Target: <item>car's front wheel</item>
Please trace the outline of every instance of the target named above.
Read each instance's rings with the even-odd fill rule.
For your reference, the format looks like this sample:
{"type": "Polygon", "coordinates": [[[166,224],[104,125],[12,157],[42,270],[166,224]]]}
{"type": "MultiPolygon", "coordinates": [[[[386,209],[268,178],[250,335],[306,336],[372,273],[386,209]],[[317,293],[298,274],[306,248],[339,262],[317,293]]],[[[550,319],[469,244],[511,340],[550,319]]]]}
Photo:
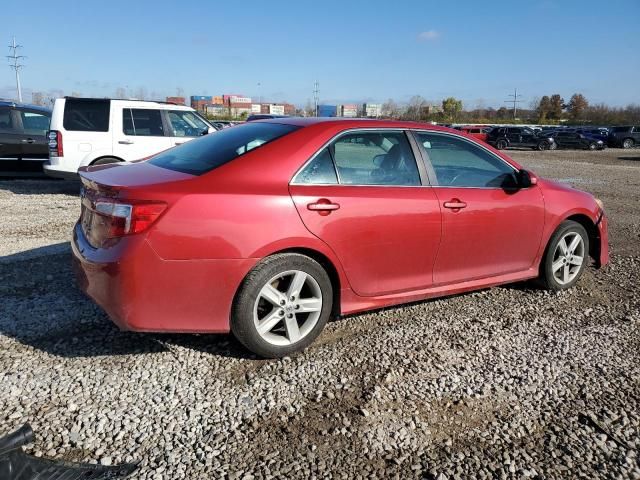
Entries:
{"type": "Polygon", "coordinates": [[[596,150],[598,146],[595,142],[592,142],[588,145],[588,149],[592,151],[596,150]]]}
{"type": "Polygon", "coordinates": [[[540,151],[544,151],[550,149],[550,147],[549,143],[545,141],[542,141],[538,143],[537,148],[540,151]]]}
{"type": "Polygon", "coordinates": [[[564,290],[572,287],[580,278],[588,261],[589,247],[589,238],[587,232],[583,226],[575,221],[567,220],[560,225],[549,241],[540,270],[540,283],[545,287],[551,290],[564,290]]]}
{"type": "Polygon", "coordinates": [[[634,145],[634,140],[630,138],[628,138],[624,140],[622,144],[623,148],[628,149],[633,147],[634,145]]]}
{"type": "Polygon", "coordinates": [[[508,144],[506,140],[498,140],[496,143],[496,147],[498,150],[502,150],[507,148],[508,146],[508,144]]]}
{"type": "Polygon", "coordinates": [[[323,267],[316,261],[306,256],[298,254],[276,254],[261,261],[247,276],[239,290],[232,309],[231,326],[232,333],[243,345],[253,352],[263,357],[278,358],[303,349],[317,337],[325,326],[332,311],[333,291],[330,279],[323,267]]]}

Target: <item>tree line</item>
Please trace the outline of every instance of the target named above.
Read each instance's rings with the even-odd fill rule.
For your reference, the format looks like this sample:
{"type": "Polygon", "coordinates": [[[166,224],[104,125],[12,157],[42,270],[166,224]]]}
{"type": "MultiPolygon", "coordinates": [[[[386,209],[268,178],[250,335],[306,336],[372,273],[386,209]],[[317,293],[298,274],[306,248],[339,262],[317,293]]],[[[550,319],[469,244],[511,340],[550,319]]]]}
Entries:
{"type": "Polygon", "coordinates": [[[511,108],[504,107],[496,108],[479,105],[472,109],[464,109],[462,101],[453,97],[446,98],[440,102],[430,102],[419,96],[414,96],[405,104],[400,104],[392,99],[387,100],[382,107],[383,117],[428,122],[451,123],[489,123],[574,124],[607,125],[640,124],[640,105],[632,104],[625,107],[612,107],[605,104],[590,104],[584,94],[576,93],[567,102],[560,94],[545,95],[532,101],[528,108],[519,108],[515,119],[511,108]]]}

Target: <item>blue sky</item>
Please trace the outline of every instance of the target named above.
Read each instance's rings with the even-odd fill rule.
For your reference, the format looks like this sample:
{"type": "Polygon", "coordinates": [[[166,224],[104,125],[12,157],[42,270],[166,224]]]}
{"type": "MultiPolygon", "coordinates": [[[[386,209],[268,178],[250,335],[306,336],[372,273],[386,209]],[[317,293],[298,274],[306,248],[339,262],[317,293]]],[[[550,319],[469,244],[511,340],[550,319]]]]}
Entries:
{"type": "MultiPolygon", "coordinates": [[[[320,100],[326,103],[384,101],[390,97],[402,103],[415,94],[436,102],[449,95],[463,99],[465,106],[501,106],[516,86],[526,107],[534,97],[558,92],[567,99],[575,92],[581,92],[593,103],[603,102],[617,106],[640,102],[640,0],[603,0],[449,1],[333,1],[202,1],[180,2],[135,0],[30,2],[6,2],[2,7],[2,40],[7,46],[14,33],[28,58],[21,77],[27,101],[31,90],[77,92],[87,96],[113,96],[120,86],[133,96],[143,87],[147,95],[158,98],[175,94],[180,87],[186,95],[237,93],[273,101],[289,100],[300,105],[311,99],[314,79],[320,82],[320,100]]],[[[15,96],[14,72],[7,66],[0,68],[0,97],[15,96]]]]}

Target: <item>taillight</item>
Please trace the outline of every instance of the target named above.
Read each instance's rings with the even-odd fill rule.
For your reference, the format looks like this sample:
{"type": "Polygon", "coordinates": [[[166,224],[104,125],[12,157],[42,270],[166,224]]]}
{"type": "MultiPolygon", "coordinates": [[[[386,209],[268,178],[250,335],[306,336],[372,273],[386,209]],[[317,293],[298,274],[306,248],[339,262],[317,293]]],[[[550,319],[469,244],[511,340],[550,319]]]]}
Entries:
{"type": "Polygon", "coordinates": [[[118,238],[143,232],[147,230],[160,217],[167,207],[167,203],[152,201],[131,201],[125,202],[104,198],[96,199],[94,203],[82,194],[82,211],[80,219],[80,225],[89,243],[95,248],[106,247],[116,244],[118,238]]]}
{"type": "Polygon", "coordinates": [[[146,230],[157,220],[167,207],[166,203],[160,202],[121,203],[108,200],[100,200],[95,202],[95,212],[107,218],[109,225],[108,234],[108,238],[114,238],[132,234],[140,233],[146,230]]]}
{"type": "Polygon", "coordinates": [[[54,131],[49,131],[48,138],[49,142],[48,143],[50,156],[63,157],[63,152],[62,133],[59,131],[52,130],[54,131]]]}

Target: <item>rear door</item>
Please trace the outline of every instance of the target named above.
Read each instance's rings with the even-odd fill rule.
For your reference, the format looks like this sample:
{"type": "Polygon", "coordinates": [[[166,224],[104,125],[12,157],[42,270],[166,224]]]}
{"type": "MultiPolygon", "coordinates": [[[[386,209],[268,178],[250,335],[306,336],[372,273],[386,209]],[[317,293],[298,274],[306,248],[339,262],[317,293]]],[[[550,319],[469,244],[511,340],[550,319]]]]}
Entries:
{"type": "Polygon", "coordinates": [[[113,133],[114,141],[114,155],[128,161],[139,160],[168,149],[173,146],[160,109],[146,108],[135,108],[123,107],[120,112],[114,112],[116,116],[114,123],[113,133]]]}
{"type": "Polygon", "coordinates": [[[517,146],[521,143],[522,139],[521,130],[520,128],[507,128],[507,137],[511,145],[517,146]]]}
{"type": "Polygon", "coordinates": [[[436,193],[442,209],[442,238],[434,268],[434,285],[453,284],[470,280],[524,271],[532,267],[540,245],[544,224],[544,205],[540,189],[534,186],[524,189],[509,188],[515,185],[515,169],[490,151],[475,143],[455,135],[432,132],[416,132],[416,138],[434,172],[433,189],[436,193]]]}
{"type": "Polygon", "coordinates": [[[440,239],[441,215],[436,195],[427,182],[424,164],[417,164],[411,145],[412,141],[403,130],[367,130],[344,132],[314,156],[292,181],[290,191],[302,220],[308,229],[327,244],[338,256],[354,292],[361,296],[376,296],[429,287],[433,284],[432,271],[440,239]]]}
{"type": "Polygon", "coordinates": [[[50,126],[50,116],[47,112],[30,109],[16,109],[16,112],[19,116],[22,127],[21,152],[23,161],[43,162],[47,160],[49,155],[48,140],[46,136],[50,126]]]}

